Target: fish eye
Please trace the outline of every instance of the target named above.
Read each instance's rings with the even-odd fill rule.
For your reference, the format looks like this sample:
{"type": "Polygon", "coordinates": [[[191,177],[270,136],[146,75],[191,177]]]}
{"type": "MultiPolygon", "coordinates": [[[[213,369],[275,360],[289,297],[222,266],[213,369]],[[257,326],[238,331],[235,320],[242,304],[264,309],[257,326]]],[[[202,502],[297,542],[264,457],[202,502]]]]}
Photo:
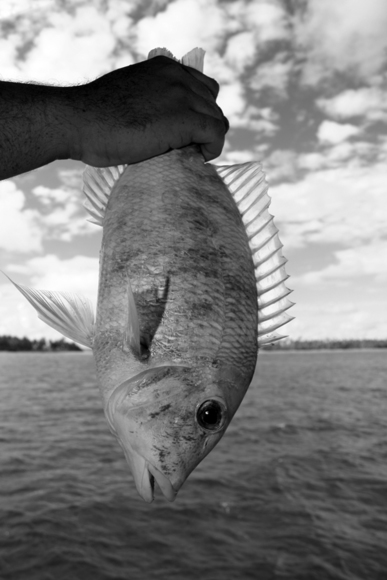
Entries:
{"type": "Polygon", "coordinates": [[[207,400],[198,406],[196,413],[196,418],[197,422],[202,429],[213,432],[219,431],[224,425],[226,419],[227,413],[225,405],[215,399],[207,400]]]}

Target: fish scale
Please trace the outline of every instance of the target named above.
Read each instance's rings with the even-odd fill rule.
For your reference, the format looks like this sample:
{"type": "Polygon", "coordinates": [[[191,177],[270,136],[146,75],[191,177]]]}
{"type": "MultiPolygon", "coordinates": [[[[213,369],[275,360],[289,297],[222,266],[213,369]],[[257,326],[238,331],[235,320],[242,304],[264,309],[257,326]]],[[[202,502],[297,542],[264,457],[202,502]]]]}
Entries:
{"type": "MultiPolygon", "coordinates": [[[[188,147],[127,167],[121,178],[120,186],[112,189],[104,216],[100,282],[98,305],[97,332],[127,325],[123,315],[126,297],[122,292],[124,276],[128,276],[135,299],[139,318],[142,342],[147,342],[154,362],[168,353],[172,362],[196,364],[199,357],[202,364],[230,360],[240,366],[242,372],[251,374],[256,355],[257,301],[253,261],[242,221],[232,196],[211,165],[205,165],[197,147],[188,147]],[[153,328],[158,302],[159,289],[166,286],[168,280],[168,286],[165,310],[155,332],[153,328]],[[253,345],[247,348],[233,356],[235,345],[253,345]],[[180,338],[170,342],[171,336],[180,338]]],[[[110,349],[110,345],[104,342],[104,348],[110,349]]]]}
{"type": "MultiPolygon", "coordinates": [[[[190,473],[221,439],[244,396],[253,376],[259,347],[283,338],[274,332],[292,318],[286,312],[293,304],[288,298],[287,277],[278,231],[268,210],[270,203],[265,176],[259,163],[254,162],[233,166],[215,166],[205,163],[198,146],[193,145],[132,165],[107,168],[87,168],[84,174],[85,206],[93,223],[103,227],[96,320],[91,304],[83,298],[64,293],[32,289],[13,283],[36,309],[41,319],[73,340],[91,348],[96,362],[98,382],[106,419],[123,450],[141,497],[149,503],[153,500],[155,479],[167,500],[172,501],[190,473]]],[[[202,70],[203,50],[195,49],[182,59],[183,64],[202,70]]],[[[149,57],[160,54],[174,58],[166,49],[155,49],[149,57]]]]}

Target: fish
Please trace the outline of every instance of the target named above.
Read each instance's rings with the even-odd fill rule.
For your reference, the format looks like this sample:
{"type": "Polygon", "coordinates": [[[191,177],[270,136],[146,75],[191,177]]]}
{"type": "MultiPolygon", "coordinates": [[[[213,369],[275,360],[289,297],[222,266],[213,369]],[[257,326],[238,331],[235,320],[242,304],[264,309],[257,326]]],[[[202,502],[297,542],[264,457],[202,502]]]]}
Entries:
{"type": "MultiPolygon", "coordinates": [[[[105,168],[86,167],[84,174],[85,207],[92,222],[103,228],[96,316],[91,301],[83,297],[58,291],[36,290],[11,281],[37,311],[39,318],[72,340],[92,349],[104,412],[111,431],[122,448],[140,496],[148,504],[154,500],[155,482],[167,501],[173,501],[188,476],[222,438],[252,381],[260,347],[284,338],[275,331],[292,319],[287,311],[293,304],[288,297],[291,291],[285,284],[288,277],[277,228],[269,211],[268,185],[261,165],[255,161],[231,166],[206,163],[198,146],[193,144],[134,164],[105,168]]],[[[203,70],[204,50],[196,48],[182,58],[182,64],[203,70]]],[[[167,49],[154,49],[148,58],[162,54],[174,58],[167,49]]]]}

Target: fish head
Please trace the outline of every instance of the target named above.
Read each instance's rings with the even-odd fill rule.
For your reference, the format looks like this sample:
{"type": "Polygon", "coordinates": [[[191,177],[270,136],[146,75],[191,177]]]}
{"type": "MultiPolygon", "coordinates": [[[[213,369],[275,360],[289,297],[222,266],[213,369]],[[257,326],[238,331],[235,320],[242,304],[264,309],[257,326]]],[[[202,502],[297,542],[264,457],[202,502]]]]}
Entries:
{"type": "Polygon", "coordinates": [[[140,496],[148,503],[154,499],[154,485],[156,481],[167,500],[173,501],[178,491],[188,476],[217,443],[223,435],[235,411],[232,400],[227,398],[227,390],[210,376],[187,367],[169,366],[162,366],[142,372],[119,385],[112,393],[105,409],[105,413],[111,428],[122,447],[131,470],[140,496]]]}

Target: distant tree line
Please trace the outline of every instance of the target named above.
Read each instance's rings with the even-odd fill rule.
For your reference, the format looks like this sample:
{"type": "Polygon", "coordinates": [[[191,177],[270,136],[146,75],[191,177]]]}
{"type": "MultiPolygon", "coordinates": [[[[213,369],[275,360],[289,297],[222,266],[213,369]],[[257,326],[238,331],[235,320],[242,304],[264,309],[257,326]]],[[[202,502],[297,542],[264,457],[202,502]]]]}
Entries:
{"type": "Polygon", "coordinates": [[[286,339],[263,347],[264,350],[304,350],[327,349],[350,349],[373,348],[387,348],[387,339],[353,339],[331,340],[296,340],[286,339]]]}
{"type": "MultiPolygon", "coordinates": [[[[296,340],[286,339],[263,347],[263,350],[305,350],[328,349],[349,349],[372,348],[387,348],[387,339],[367,339],[359,340],[355,339],[331,340],[296,340]]],[[[0,351],[28,351],[47,352],[70,351],[83,351],[78,345],[72,342],[68,342],[62,338],[62,339],[55,341],[43,339],[35,339],[31,340],[25,337],[21,338],[7,335],[0,336],[0,351]]]]}
{"type": "Polygon", "coordinates": [[[0,337],[0,351],[27,351],[46,352],[69,351],[82,351],[82,349],[73,342],[68,342],[63,339],[57,340],[58,341],[47,340],[43,338],[38,340],[36,339],[31,340],[25,337],[21,338],[5,335],[0,337]]]}

